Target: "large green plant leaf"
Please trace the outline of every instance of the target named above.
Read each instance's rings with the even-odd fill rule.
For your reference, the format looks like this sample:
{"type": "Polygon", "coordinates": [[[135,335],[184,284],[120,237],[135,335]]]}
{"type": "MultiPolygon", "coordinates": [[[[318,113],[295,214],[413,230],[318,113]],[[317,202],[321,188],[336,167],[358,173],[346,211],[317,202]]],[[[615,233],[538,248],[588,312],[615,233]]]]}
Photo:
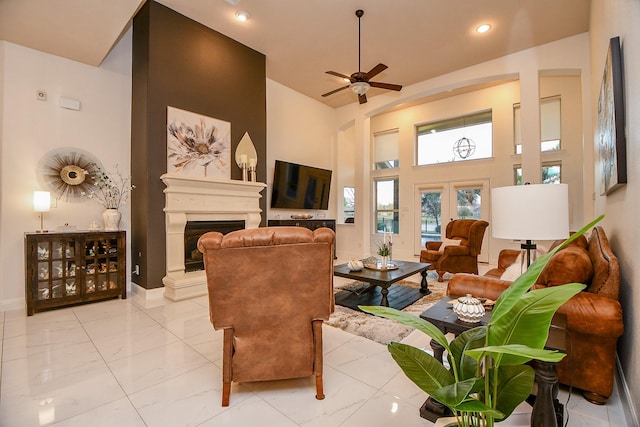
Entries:
{"type": "Polygon", "coordinates": [[[433,393],[429,393],[431,397],[438,401],[455,410],[458,410],[458,405],[468,399],[469,394],[473,391],[483,387],[484,381],[482,378],[471,378],[466,380],[457,382],[433,391],[433,393]],[[476,385],[479,381],[480,385],[476,385]]]}
{"type": "Polygon", "coordinates": [[[503,366],[498,369],[498,375],[497,394],[495,397],[495,408],[504,415],[495,417],[498,419],[504,419],[508,417],[518,405],[526,399],[531,392],[535,376],[534,369],[527,365],[521,365],[519,366],[503,366]]]}
{"type": "Polygon", "coordinates": [[[455,383],[454,377],[441,363],[428,353],[409,345],[392,342],[388,345],[388,349],[394,359],[401,368],[407,377],[428,394],[432,395],[442,388],[455,383]]]}
{"type": "Polygon", "coordinates": [[[505,355],[509,355],[522,357],[528,361],[534,359],[547,362],[560,362],[566,355],[563,353],[556,350],[549,350],[533,348],[524,345],[516,344],[509,344],[511,345],[489,346],[469,350],[465,353],[475,360],[479,360],[487,356],[490,356],[495,359],[500,356],[505,355]]]}
{"type": "Polygon", "coordinates": [[[360,310],[372,314],[394,320],[402,324],[413,328],[419,330],[432,338],[449,352],[449,343],[445,336],[437,327],[421,318],[415,316],[392,308],[379,306],[359,306],[360,310]]]}
{"type": "MultiPolygon", "coordinates": [[[[510,344],[521,344],[536,349],[542,349],[547,341],[550,324],[556,310],[573,296],[585,288],[584,284],[569,284],[560,286],[551,287],[535,290],[527,293],[514,303],[513,309],[494,322],[492,318],[488,325],[487,342],[489,346],[504,346],[510,344]]],[[[494,358],[496,365],[505,364],[524,364],[528,359],[506,353],[501,357],[494,358]]]]}
{"type": "Polygon", "coordinates": [[[466,355],[465,351],[484,346],[486,338],[486,326],[479,326],[464,332],[456,337],[450,344],[449,364],[457,364],[458,379],[463,380],[477,376],[478,372],[479,364],[477,360],[466,355]]]}

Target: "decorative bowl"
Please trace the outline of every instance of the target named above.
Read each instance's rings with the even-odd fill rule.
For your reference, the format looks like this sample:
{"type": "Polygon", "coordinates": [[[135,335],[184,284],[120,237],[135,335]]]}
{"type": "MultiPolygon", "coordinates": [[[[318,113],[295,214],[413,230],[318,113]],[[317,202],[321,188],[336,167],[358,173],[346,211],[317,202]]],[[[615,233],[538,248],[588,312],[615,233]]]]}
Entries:
{"type": "Polygon", "coordinates": [[[350,271],[361,271],[364,267],[364,265],[362,261],[355,259],[354,260],[350,260],[347,264],[350,271]]]}
{"type": "Polygon", "coordinates": [[[459,298],[457,300],[453,305],[453,310],[459,320],[468,323],[478,323],[483,317],[485,313],[485,309],[481,301],[470,294],[459,298]]]}

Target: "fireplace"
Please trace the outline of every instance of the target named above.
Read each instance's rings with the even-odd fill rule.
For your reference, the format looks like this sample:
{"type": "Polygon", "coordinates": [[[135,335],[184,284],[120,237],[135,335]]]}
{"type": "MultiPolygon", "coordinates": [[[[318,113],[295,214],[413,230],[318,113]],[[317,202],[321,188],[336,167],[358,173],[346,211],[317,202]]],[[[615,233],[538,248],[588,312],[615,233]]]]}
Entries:
{"type": "Polygon", "coordinates": [[[232,231],[240,230],[245,228],[245,220],[229,220],[227,221],[188,221],[185,227],[184,238],[184,246],[185,250],[184,255],[185,272],[197,271],[204,270],[204,264],[202,254],[197,247],[198,239],[204,234],[211,231],[215,231],[226,234],[232,231]]]}
{"type": "Polygon", "coordinates": [[[192,265],[187,266],[185,253],[194,251],[188,248],[198,238],[190,238],[188,244],[186,235],[188,223],[198,224],[205,222],[219,224],[234,222],[243,224],[237,228],[257,228],[261,223],[260,194],[266,186],[264,183],[214,179],[176,174],[164,174],[161,178],[166,185],[165,194],[166,266],[166,274],[163,280],[165,297],[175,301],[200,296],[207,294],[206,275],[204,269],[192,269],[192,265]]]}

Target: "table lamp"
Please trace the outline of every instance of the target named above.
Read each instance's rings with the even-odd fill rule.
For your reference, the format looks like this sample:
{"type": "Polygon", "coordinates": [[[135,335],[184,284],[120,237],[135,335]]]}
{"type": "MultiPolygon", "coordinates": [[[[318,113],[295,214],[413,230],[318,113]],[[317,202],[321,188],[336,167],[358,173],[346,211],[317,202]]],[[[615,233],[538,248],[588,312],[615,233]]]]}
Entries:
{"type": "Polygon", "coordinates": [[[45,233],[49,230],[45,230],[43,226],[43,218],[44,212],[48,212],[50,209],[50,205],[51,201],[50,196],[50,192],[46,191],[34,191],[34,196],[33,200],[34,212],[39,212],[40,222],[40,229],[35,231],[38,233],[45,233]]]}
{"type": "Polygon", "coordinates": [[[526,241],[521,244],[521,249],[527,251],[527,268],[531,262],[531,251],[536,249],[535,240],[549,240],[566,239],[569,235],[568,184],[526,184],[523,185],[493,188],[491,192],[492,219],[491,224],[494,238],[526,241]]]}

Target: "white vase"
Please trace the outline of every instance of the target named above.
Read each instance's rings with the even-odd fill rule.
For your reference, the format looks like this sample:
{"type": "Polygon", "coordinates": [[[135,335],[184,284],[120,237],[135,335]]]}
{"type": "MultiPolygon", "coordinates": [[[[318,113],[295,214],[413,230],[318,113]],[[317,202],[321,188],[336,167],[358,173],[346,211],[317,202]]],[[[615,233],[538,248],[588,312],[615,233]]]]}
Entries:
{"type": "Polygon", "coordinates": [[[119,225],[121,218],[121,213],[116,209],[106,209],[103,213],[104,227],[105,231],[110,231],[119,230],[119,225]]]}

